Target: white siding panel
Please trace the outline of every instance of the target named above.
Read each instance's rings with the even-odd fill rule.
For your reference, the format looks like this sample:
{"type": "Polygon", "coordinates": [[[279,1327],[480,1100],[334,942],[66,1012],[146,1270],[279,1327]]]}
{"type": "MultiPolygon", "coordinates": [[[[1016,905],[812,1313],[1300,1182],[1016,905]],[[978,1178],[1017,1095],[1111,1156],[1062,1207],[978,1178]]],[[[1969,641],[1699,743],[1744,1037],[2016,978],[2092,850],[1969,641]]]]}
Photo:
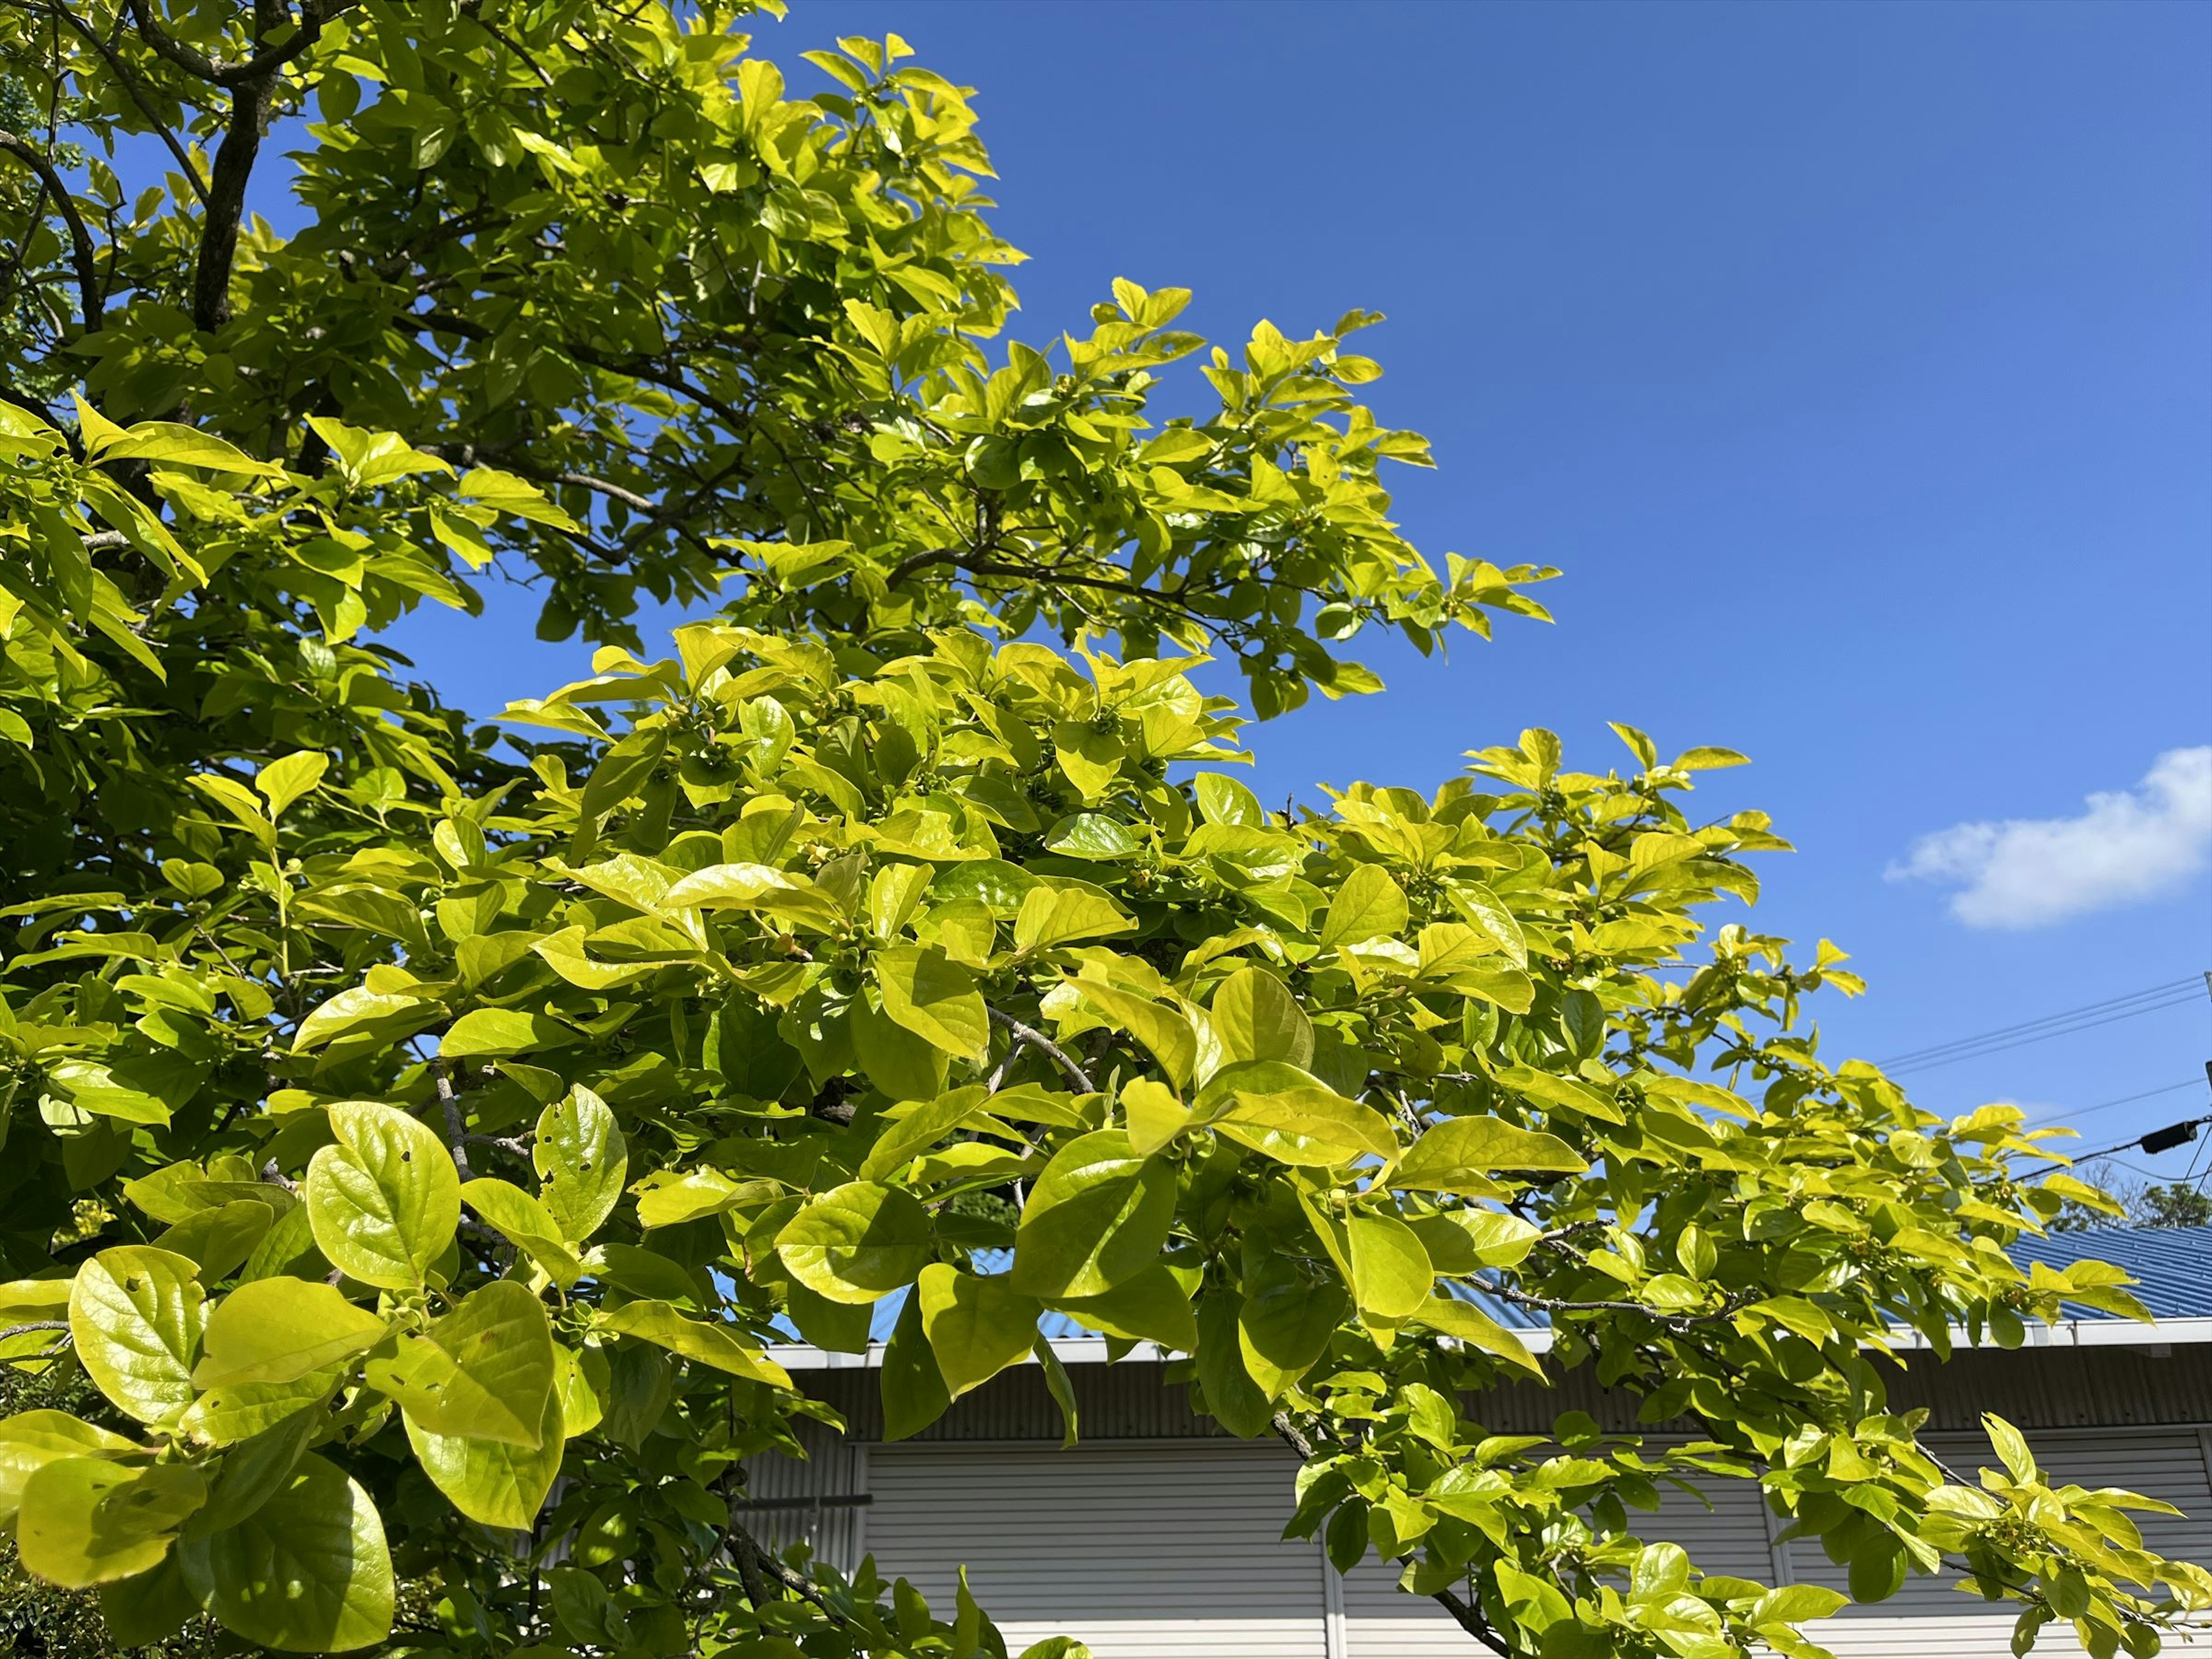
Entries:
{"type": "MultiPolygon", "coordinates": [[[[1328,1652],[1324,1569],[1312,1542],[1283,1543],[1278,1534],[1291,1507],[1292,1460],[1272,1447],[1234,1443],[1152,1441],[1097,1444],[1070,1452],[1012,1444],[941,1443],[870,1448],[866,1458],[866,1544],[883,1573],[911,1578],[936,1607],[950,1607],[959,1565],[1015,1650],[1054,1633],[1079,1636],[1103,1659],[1470,1659],[1476,1650],[1439,1607],[1396,1589],[1397,1568],[1367,1563],[1340,1582],[1341,1651],[1328,1652]]],[[[2180,1506],[2185,1518],[2140,1516],[2148,1546],[2172,1557],[2212,1562],[2212,1482],[2199,1432],[2186,1429],[2037,1435],[2032,1442],[2055,1482],[2130,1489],[2180,1506]]],[[[2014,1613],[1952,1589],[1946,1581],[1914,1577],[1895,1599],[1815,1625],[1808,1633],[1844,1659],[2008,1659],[2014,1613]]],[[[1766,1519],[1755,1483],[1712,1479],[1704,1487],[1712,1508],[1669,1489],[1657,1515],[1637,1516],[1643,1536],[1680,1542],[1704,1571],[1775,1581],[1766,1519]]],[[[1844,1571],[1827,1562],[1816,1542],[1800,1541],[1786,1550],[1794,1579],[1846,1589],[1844,1571]]],[[[1996,1461],[1980,1437],[1930,1437],[1933,1449],[1962,1474],[1996,1461]]],[[[2069,1631],[2046,1630],[2038,1652],[2077,1653],[2069,1631]]],[[[842,1473],[822,1467],[794,1485],[826,1492],[842,1473]]]]}
{"type": "Polygon", "coordinates": [[[872,1448],[866,1545],[885,1577],[905,1577],[949,1617],[959,1567],[1014,1651],[1054,1633],[1079,1637],[1103,1659],[1326,1659],[1322,1562],[1313,1541],[1282,1542],[1279,1530],[1292,1505],[1293,1458],[1273,1448],[1213,1443],[1151,1443],[1072,1449],[935,1444],[872,1448]]]}

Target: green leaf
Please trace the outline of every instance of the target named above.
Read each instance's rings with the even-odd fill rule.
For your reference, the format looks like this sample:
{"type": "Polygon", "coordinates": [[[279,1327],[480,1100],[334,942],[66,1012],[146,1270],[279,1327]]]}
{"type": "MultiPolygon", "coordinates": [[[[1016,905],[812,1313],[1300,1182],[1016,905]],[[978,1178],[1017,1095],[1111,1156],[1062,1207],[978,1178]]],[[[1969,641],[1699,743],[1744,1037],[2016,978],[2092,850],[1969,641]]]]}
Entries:
{"type": "Polygon", "coordinates": [[[1396,937],[1405,930],[1410,915],[1405,896],[1395,879],[1381,866],[1364,864],[1353,867],[1336,893],[1317,939],[1323,949],[1362,943],[1378,937],[1396,937]]]}
{"type": "Polygon", "coordinates": [[[1152,1079],[1138,1079],[1125,1085],[1121,1091],[1120,1104],[1133,1151],[1139,1156],[1147,1156],[1165,1147],[1190,1121],[1191,1115],[1169,1087],[1152,1079]]]}
{"type": "Polygon", "coordinates": [[[879,1371],[884,1441],[890,1443],[909,1437],[940,1418],[950,1407],[952,1398],[927,1336],[920,1298],[908,1295],[901,1309],[879,1371]]]}
{"type": "Polygon", "coordinates": [[[836,1303],[821,1297],[793,1279],[786,1285],[786,1312],[804,1342],[829,1352],[865,1354],[869,1349],[874,1304],[836,1303]]]}
{"type": "Polygon", "coordinates": [[[238,1383],[287,1384],[368,1349],[385,1338],[386,1321],[347,1301],[334,1286],[287,1278],[274,1278],[240,1285],[219,1301],[208,1318],[203,1337],[204,1355],[191,1375],[194,1386],[204,1390],[238,1383]]]}
{"type": "Polygon", "coordinates": [[[1847,1575],[1852,1601],[1862,1605],[1878,1603],[1895,1595],[1904,1585],[1908,1565],[1902,1544],[1887,1531],[1875,1534],[1850,1556],[1847,1575]]]}
{"type": "Polygon", "coordinates": [[[291,805],[317,787],[330,765],[329,756],[318,751],[307,750],[288,755],[264,766],[253,780],[254,787],[268,803],[270,818],[278,819],[291,805]]]}
{"type": "Polygon", "coordinates": [[[106,460],[138,459],[161,465],[191,466],[245,477],[282,477],[283,468],[252,458],[223,440],[191,426],[158,421],[142,422],[121,428],[100,416],[74,392],[88,455],[106,460]]]}
{"type": "Polygon", "coordinates": [[[1267,825],[1267,817],[1256,795],[1240,781],[1218,773],[1200,772],[1192,778],[1200,814],[1206,823],[1260,828],[1267,825]]]}
{"type": "Polygon", "coordinates": [[[25,1485],[33,1472],[46,1464],[64,1458],[136,1456],[142,1449],[129,1440],[58,1410],[38,1409],[0,1419],[0,1529],[13,1526],[25,1485]]]}
{"type": "Polygon", "coordinates": [[[577,1033],[557,1020],[516,1009],[483,1008],[465,1014],[449,1028],[439,1042],[439,1054],[445,1059],[515,1057],[573,1044],[580,1040],[577,1033]]]}
{"type": "Polygon", "coordinates": [[[362,986],[338,993],[311,1012],[295,1031],[291,1046],[294,1054],[305,1054],[346,1035],[390,1022],[404,1020],[410,1024],[422,1023],[432,1011],[421,999],[404,994],[373,992],[362,986]]]}
{"type": "Polygon", "coordinates": [[[970,970],[949,958],[939,947],[907,943],[878,950],[874,957],[876,979],[883,997],[884,1012],[896,1023],[934,1044],[951,1056],[981,1064],[987,1056],[989,1042],[989,1018],[970,970]]]}
{"type": "Polygon", "coordinates": [[[1018,1227],[1012,1282],[1016,1290],[1048,1300],[1101,1295],[1154,1263],[1167,1240],[1177,1204],[1174,1168],[1162,1157],[1138,1158],[1124,1130],[1104,1128],[1079,1137],[1058,1151],[1034,1185],[1018,1227]]]}
{"type": "Polygon", "coordinates": [[[2009,1423],[1993,1413],[1984,1413],[1983,1424],[1994,1448],[2014,1481],[2025,1484],[2038,1481],[2039,1474],[2034,1456],[2023,1435],[2009,1423]]]}
{"type": "Polygon", "coordinates": [[[869,995],[856,995],[848,1008],[846,1024],[855,1062],[871,1084],[894,1101],[933,1098],[942,1092],[949,1073],[948,1055],[933,1041],[893,1020],[869,995]]]}
{"type": "Polygon", "coordinates": [[[424,1471],[459,1511],[485,1527],[528,1531],[533,1525],[561,1467],[565,1444],[563,1407],[556,1393],[548,1387],[535,1429],[537,1446],[474,1437],[441,1435],[422,1426],[410,1413],[403,1418],[408,1438],[424,1471]]]}
{"type": "Polygon", "coordinates": [[[1335,1094],[1308,1074],[1281,1060],[1243,1061],[1217,1073],[1200,1095],[1195,1119],[1232,1139],[1285,1163],[1320,1167],[1334,1167],[1368,1154],[1388,1158],[1399,1150],[1390,1122],[1374,1109],[1335,1094]]]}
{"type": "Polygon", "coordinates": [[[561,1401],[564,1437],[570,1441],[589,1433],[603,1420],[612,1380],[605,1351],[595,1346],[576,1351],[556,1345],[556,1392],[561,1401]]]}
{"type": "Polygon", "coordinates": [[[203,1283],[213,1283],[231,1276],[251,1255],[277,1218],[275,1205],[251,1200],[238,1200],[198,1212],[161,1232],[154,1242],[155,1245],[195,1261],[203,1283]]]}
{"type": "Polygon", "coordinates": [[[433,1131],[404,1111],[375,1103],[335,1103],[327,1111],[339,1144],[319,1149],[310,1164],[305,1183],[307,1208],[317,1245],[334,1267],[362,1284],[388,1289],[419,1288],[428,1269],[452,1243],[460,1214],[459,1181],[451,1157],[433,1131]]]}
{"type": "Polygon", "coordinates": [[[902,1189],[863,1181],[839,1186],[802,1207],[777,1237],[776,1254],[795,1279],[827,1300],[846,1304],[869,1303],[911,1281],[932,1256],[933,1234],[929,1214],[914,1196],[902,1189]]]}
{"type": "Polygon", "coordinates": [[[1468,1302],[1443,1295],[1427,1298],[1413,1316],[1415,1321],[1467,1345],[1504,1359],[1539,1379],[1544,1376],[1540,1364],[1521,1338],[1468,1302]]]}
{"type": "Polygon", "coordinates": [[[1188,1294],[1166,1264],[1155,1262],[1099,1296],[1056,1298],[1053,1306],[1086,1327],[1127,1340],[1151,1340],[1173,1351],[1189,1353],[1197,1350],[1197,1332],[1188,1294]]]}
{"type": "Polygon", "coordinates": [[[672,910],[687,908],[756,908],[768,895],[799,890],[810,884],[769,866],[755,863],[714,864],[683,878],[670,888],[660,908],[672,910]]]}
{"type": "Polygon", "coordinates": [[[70,1589],[84,1589],[137,1575],[156,1566],[168,1553],[177,1528],[204,1499],[205,1484],[197,1472],[179,1464],[135,1470],[103,1458],[65,1457],[46,1462],[31,1473],[23,1488],[15,1539],[22,1566],[42,1579],[70,1589]]]}
{"type": "Polygon", "coordinates": [[[1230,1061],[1276,1060],[1303,1068],[1311,1064],[1315,1043],[1311,1024],[1279,979],[1263,968],[1246,968],[1231,975],[1216,991],[1210,1009],[1211,1024],[1230,1061]]]}
{"type": "Polygon", "coordinates": [[[173,1553],[152,1571],[101,1586],[99,1600],[100,1611],[109,1640],[118,1648],[131,1649],[151,1645],[175,1634],[204,1611],[189,1586],[180,1559],[173,1553]]]}
{"type": "Polygon", "coordinates": [[[671,1304],[656,1301],[629,1302],[603,1316],[601,1328],[618,1334],[635,1336],[693,1361],[742,1378],[788,1389],[791,1379],[781,1366],[738,1339],[727,1327],[687,1318],[671,1304]]]}
{"type": "Polygon", "coordinates": [[[1267,1431],[1273,1417],[1273,1406],[1265,1390],[1246,1370],[1239,1334],[1243,1297],[1226,1287],[1207,1291],[1200,1300],[1196,1317],[1199,1342],[1195,1367],[1206,1408],[1230,1433],[1249,1439],[1267,1431]]]}
{"type": "Polygon", "coordinates": [[[1080,812],[1060,819],[1045,834],[1044,845],[1049,850],[1066,856],[1096,861],[1110,861],[1134,857],[1141,851],[1143,843],[1129,826],[1098,812],[1080,812]]]}
{"type": "Polygon", "coordinates": [[[539,1200],[514,1184],[497,1178],[482,1177],[465,1182],[459,1190],[464,1203],[506,1239],[527,1254],[563,1289],[570,1288],[586,1273],[585,1267],[564,1241],[560,1225],[539,1200]]]}
{"type": "Polygon", "coordinates": [[[286,1383],[222,1384],[201,1395],[179,1419],[178,1427],[194,1440],[205,1444],[227,1445],[260,1435],[322,1403],[329,1397],[344,1375],[341,1367],[334,1365],[286,1383]]]}
{"type": "Polygon", "coordinates": [[[149,1246],[120,1246],[104,1250],[77,1270],[68,1319],[76,1356],[95,1386],[120,1410],[140,1421],[153,1424],[171,1423],[192,1401],[191,1366],[200,1338],[204,1299],[190,1259],[149,1246]]]}
{"type": "Polygon", "coordinates": [[[986,1098],[987,1090],[977,1084],[921,1103],[890,1122],[861,1163],[859,1174],[863,1182],[880,1182],[898,1173],[918,1155],[930,1148],[977,1112],[986,1098]]]}
{"type": "Polygon", "coordinates": [[[184,1546],[180,1555],[188,1582],[225,1628],[250,1642],[286,1652],[349,1651],[381,1641],[389,1634],[397,1594],[380,1516],[364,1490],[325,1458],[305,1455],[283,1490],[236,1527],[184,1546]]]}
{"type": "Polygon", "coordinates": [[[651,1231],[720,1214],[738,1204],[748,1188],[711,1167],[685,1171],[665,1170],[647,1176],[637,1188],[637,1213],[641,1228],[651,1231]]]}
{"type": "Polygon", "coordinates": [[[370,1385],[396,1399],[411,1422],[434,1434],[535,1449],[555,1383],[554,1347],[545,1309],[526,1287],[514,1280],[495,1280],[465,1297],[452,1313],[431,1324],[422,1337],[403,1338],[393,1358],[372,1359],[364,1372],[370,1385]]]}
{"type": "Polygon", "coordinates": [[[1346,1224],[1346,1249],[1352,1267],[1352,1291],[1360,1312],[1386,1320],[1403,1319],[1419,1311],[1429,1299],[1435,1273],[1418,1237],[1397,1218],[1356,1212],[1346,1224]]]}
{"type": "Polygon", "coordinates": [[[1336,1285],[1312,1283],[1293,1271],[1273,1273],[1242,1300],[1237,1316],[1237,1334],[1244,1370],[1270,1402],[1278,1399],[1318,1363],[1334,1334],[1352,1311],[1351,1301],[1336,1285]]]}
{"type": "Polygon", "coordinates": [[[1112,1024],[1132,1033],[1155,1057],[1177,1090],[1187,1086],[1196,1069],[1200,1045],[1194,1028],[1178,1011],[1102,981],[1085,978],[1067,982],[1112,1024]]]}
{"type": "Polygon", "coordinates": [[[1035,1340],[1041,1303],[1014,1290],[1003,1276],[981,1276],[961,1272],[945,1263],[933,1263],[921,1269],[916,1285],[925,1333],[942,1377],[954,1399],[972,1389],[1028,1355],[1035,1340]]]}
{"type": "Polygon", "coordinates": [[[1754,1627],[1778,1623],[1794,1625],[1809,1620],[1827,1618],[1849,1604],[1849,1598],[1833,1589],[1809,1584],[1794,1584],[1767,1591],[1759,1598],[1745,1618],[1754,1627]]]}
{"type": "Polygon", "coordinates": [[[1407,1152],[1389,1184],[1405,1190],[1471,1191],[1483,1196],[1494,1189],[1480,1176],[1498,1170],[1531,1171],[1580,1174],[1589,1167],[1588,1160],[1555,1135],[1526,1129],[1495,1117],[1462,1117],[1447,1120],[1426,1130],[1407,1152]]]}
{"type": "Polygon", "coordinates": [[[258,1510],[286,1486],[319,1425],[315,1413],[302,1409],[231,1448],[213,1463],[214,1474],[206,1504],[191,1518],[185,1533],[189,1539],[201,1538],[234,1526],[258,1510]]]}
{"type": "Polygon", "coordinates": [[[1132,932],[1136,925],[1102,893],[1084,887],[1042,885],[1031,889],[1023,898],[1015,924],[1014,939],[1018,950],[1032,952],[1083,939],[1111,936],[1132,932]]]}
{"type": "Polygon", "coordinates": [[[599,1096],[579,1084],[564,1098],[548,1106],[539,1118],[532,1152],[533,1165],[542,1182],[542,1201],[571,1243],[584,1243],[599,1230],[620,1200],[627,1177],[627,1142],[613,1113],[599,1096]]]}

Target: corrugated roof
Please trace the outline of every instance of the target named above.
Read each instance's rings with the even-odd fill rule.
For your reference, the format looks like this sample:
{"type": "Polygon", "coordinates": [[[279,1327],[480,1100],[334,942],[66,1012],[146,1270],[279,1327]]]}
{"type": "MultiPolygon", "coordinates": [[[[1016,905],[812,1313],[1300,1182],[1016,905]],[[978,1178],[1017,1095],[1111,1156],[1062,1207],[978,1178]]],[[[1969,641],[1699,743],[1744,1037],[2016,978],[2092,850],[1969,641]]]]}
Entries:
{"type": "MultiPolygon", "coordinates": [[[[2100,1260],[2118,1267],[2140,1281],[2131,1291],[2160,1319],[2212,1317],[2212,1226],[2189,1228],[2106,1227],[2037,1237],[2023,1235],[2010,1249],[2021,1266],[2038,1261],[2059,1270],[2081,1260],[2100,1260]]],[[[1545,1328],[1549,1322],[1545,1315],[1488,1296],[1459,1291],[1507,1327],[1524,1330],[1545,1328]]],[[[871,1340],[887,1342],[906,1295],[902,1290],[876,1304],[871,1322],[871,1340]]],[[[1060,1340],[1085,1338],[1093,1334],[1063,1315],[1048,1313],[1041,1325],[1045,1336],[1060,1340]]],[[[975,1266],[984,1273],[1004,1272],[1011,1261],[1011,1251],[978,1251],[975,1266]]],[[[2069,1304],[2069,1315],[2079,1318],[2107,1319],[2116,1316],[2069,1304]]]]}
{"type": "MultiPolygon", "coordinates": [[[[2024,1235],[2011,1246],[2011,1255],[2023,1266],[2037,1261],[2060,1270],[2080,1260],[2099,1260],[2124,1269],[2140,1282],[2130,1290],[2159,1318],[2212,1317],[2212,1226],[2166,1228],[2106,1227],[2053,1234],[2039,1238],[2024,1235]]],[[[2086,1319],[2114,1316],[2069,1304],[2069,1312],[2086,1319]]]]}

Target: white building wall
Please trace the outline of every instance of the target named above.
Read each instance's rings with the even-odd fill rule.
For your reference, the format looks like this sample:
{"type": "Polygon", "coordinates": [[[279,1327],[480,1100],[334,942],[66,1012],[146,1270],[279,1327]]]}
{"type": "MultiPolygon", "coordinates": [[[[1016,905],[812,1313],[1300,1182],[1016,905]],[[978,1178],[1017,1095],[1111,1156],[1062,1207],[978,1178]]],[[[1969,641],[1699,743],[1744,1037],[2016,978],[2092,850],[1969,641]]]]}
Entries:
{"type": "MultiPolygon", "coordinates": [[[[1034,1443],[941,1443],[865,1447],[842,1463],[761,1470],[753,1490],[784,1497],[867,1493],[867,1505],[758,1511],[744,1518],[787,1537],[802,1529],[841,1565],[870,1553],[885,1577],[906,1577],[948,1618],[960,1567],[1015,1654],[1052,1634],[1074,1635],[1107,1659],[1471,1659],[1477,1649],[1436,1604],[1398,1591],[1395,1570],[1369,1562],[1334,1586],[1315,1541],[1283,1542],[1279,1528],[1292,1507],[1293,1458],[1275,1445],[1214,1439],[1091,1443],[1070,1451],[1034,1443]]],[[[2125,1487],[2177,1504],[2188,1518],[2142,1517],[2150,1547],[2187,1559],[2212,1562],[2212,1477],[2204,1432],[2193,1429],[2126,1430],[2036,1436],[2054,1481],[2125,1487]]],[[[1851,1611],[1808,1632],[1844,1659],[2008,1659],[2013,1617],[1934,1579],[1915,1578],[1891,1601],[1851,1611]]],[[[1844,1573],[1807,1540],[1775,1549],[1771,1522],[1753,1482],[1713,1481],[1711,1508],[1671,1490],[1644,1535],[1681,1542],[1703,1570],[1766,1581],[1844,1585],[1844,1573]]],[[[1964,1474],[1995,1461],[1979,1437],[1930,1437],[1933,1448],[1964,1474]]],[[[2068,1631],[2046,1631],[2038,1652],[2079,1652],[2068,1631]]]]}

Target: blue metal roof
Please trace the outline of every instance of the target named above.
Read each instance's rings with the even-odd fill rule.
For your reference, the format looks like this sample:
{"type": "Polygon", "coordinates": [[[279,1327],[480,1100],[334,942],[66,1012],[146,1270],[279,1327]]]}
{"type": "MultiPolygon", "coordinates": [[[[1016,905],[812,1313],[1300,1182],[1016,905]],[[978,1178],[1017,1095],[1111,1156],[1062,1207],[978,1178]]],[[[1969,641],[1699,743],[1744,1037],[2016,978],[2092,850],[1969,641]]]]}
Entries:
{"type": "MultiPolygon", "coordinates": [[[[2159,1318],[2212,1317],[2212,1226],[2162,1228],[2107,1227],[2052,1234],[2040,1238],[2024,1235],[2010,1247],[2014,1260],[2024,1267],[2038,1261],[2059,1270],[2081,1260],[2102,1261],[2122,1269],[2141,1282],[2129,1288],[2159,1318]]],[[[2087,1319],[2115,1316],[2069,1304],[2069,1314],[2087,1319]]]]}
{"type": "MultiPolygon", "coordinates": [[[[2118,1267],[2140,1282],[2130,1289],[2158,1318],[2212,1317],[2212,1226],[2188,1228],[2106,1227],[2038,1237],[2024,1235],[2011,1246],[2012,1255],[2023,1267],[2038,1261],[2059,1270],[2081,1260],[2098,1260],[2118,1267]]],[[[1480,1294],[1461,1293],[1510,1328],[1540,1329],[1549,1323],[1544,1315],[1480,1294]]],[[[888,1341],[907,1292],[900,1291],[876,1304],[871,1322],[872,1341],[888,1341]]],[[[1080,1338],[1093,1334],[1063,1315],[1048,1313],[1042,1324],[1042,1334],[1052,1339],[1080,1338]]],[[[1011,1263],[1011,1251],[981,1251],[976,1254],[975,1267],[983,1273],[1004,1272],[1011,1263]]],[[[2095,1310],[2069,1304],[2070,1316],[2094,1319],[2116,1317],[2095,1310]]]]}

